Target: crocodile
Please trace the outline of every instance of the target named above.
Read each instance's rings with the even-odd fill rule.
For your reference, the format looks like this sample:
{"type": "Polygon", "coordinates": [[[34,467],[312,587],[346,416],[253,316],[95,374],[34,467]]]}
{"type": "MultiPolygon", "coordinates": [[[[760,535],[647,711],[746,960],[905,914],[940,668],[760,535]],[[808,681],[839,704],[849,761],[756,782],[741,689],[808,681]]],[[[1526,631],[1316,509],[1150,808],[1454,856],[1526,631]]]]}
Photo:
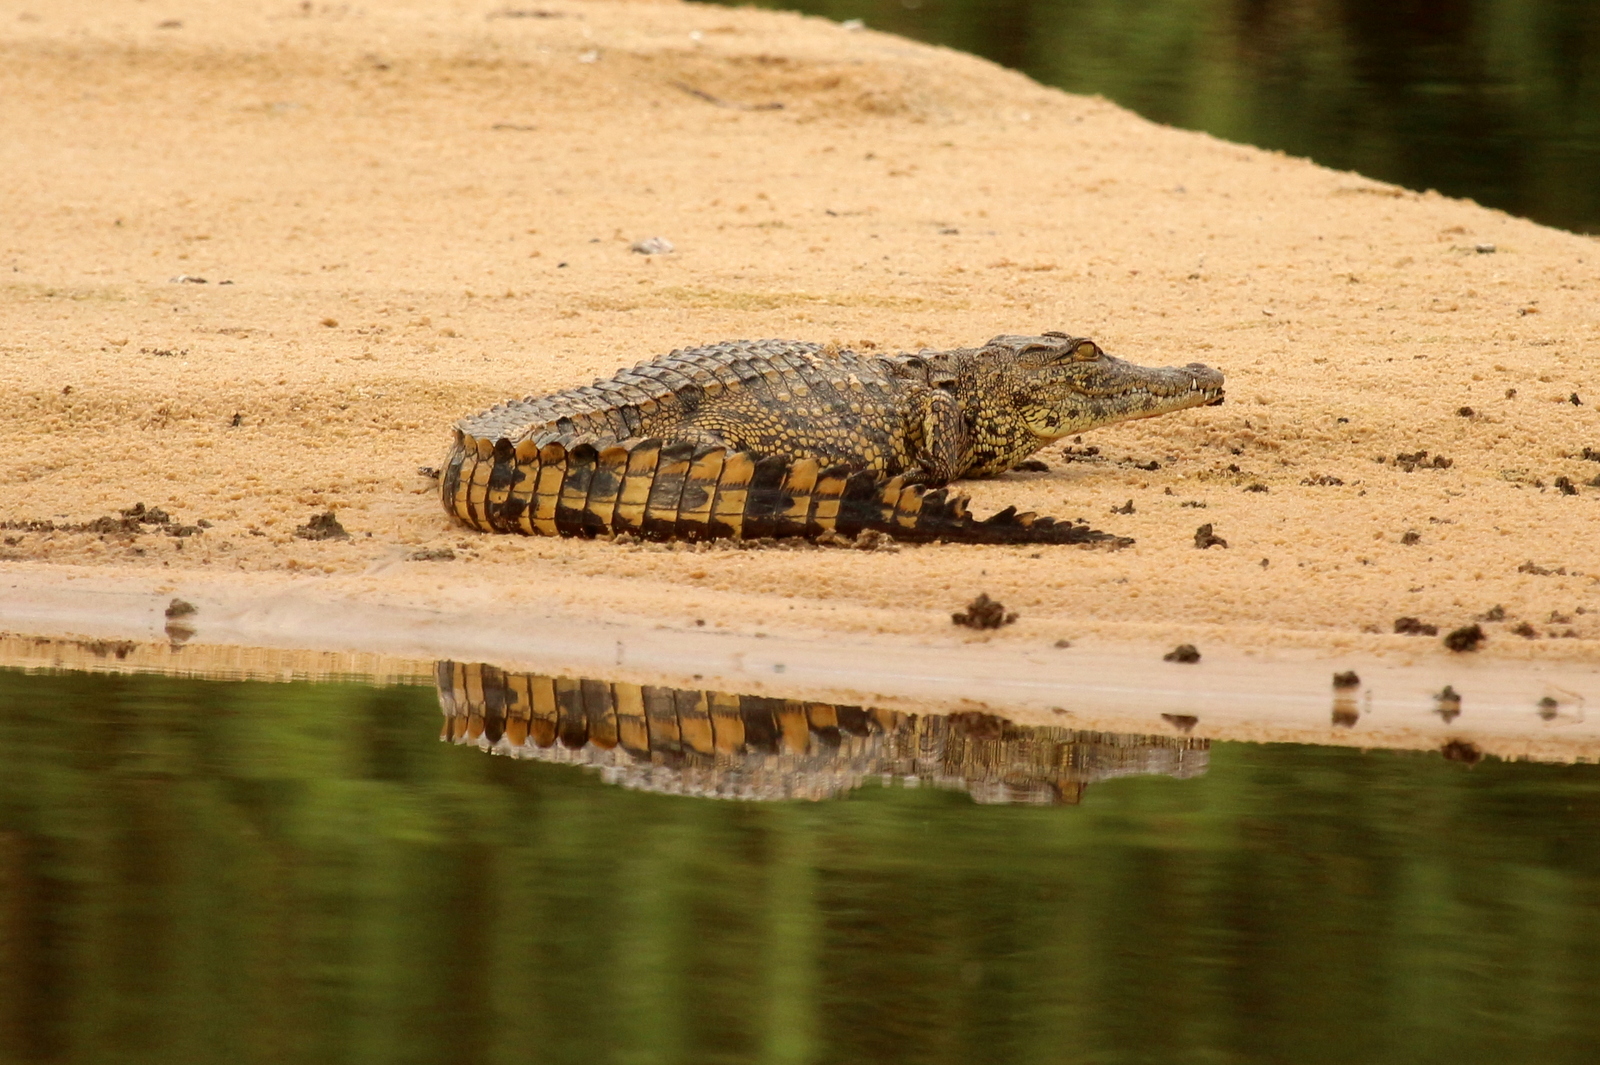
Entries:
{"type": "Polygon", "coordinates": [[[588,537],[628,534],[654,540],[852,537],[870,529],[912,542],[1043,543],[1130,542],[1076,523],[1005,509],[981,522],[970,514],[967,497],[948,493],[949,481],[1000,475],[1055,440],[1100,426],[1223,401],[1223,374],[1204,365],[1148,369],[1109,355],[1092,339],[1049,331],[1039,336],[999,335],[980,347],[869,356],[836,346],[785,340],[735,341],[672,351],[588,386],[506,402],[459,422],[440,477],[444,510],[465,525],[483,531],[588,537]]]}
{"type": "Polygon", "coordinates": [[[1188,779],[1206,772],[1210,741],[1186,736],[1142,736],[1018,724],[984,712],[909,713],[873,707],[502,670],[486,663],[435,662],[436,689],[444,719],[439,739],[516,758],[597,768],[606,780],[634,789],[739,800],[824,799],[842,795],[872,779],[887,778],[968,792],[979,803],[1076,804],[1090,782],[1147,772],[1188,779]]]}

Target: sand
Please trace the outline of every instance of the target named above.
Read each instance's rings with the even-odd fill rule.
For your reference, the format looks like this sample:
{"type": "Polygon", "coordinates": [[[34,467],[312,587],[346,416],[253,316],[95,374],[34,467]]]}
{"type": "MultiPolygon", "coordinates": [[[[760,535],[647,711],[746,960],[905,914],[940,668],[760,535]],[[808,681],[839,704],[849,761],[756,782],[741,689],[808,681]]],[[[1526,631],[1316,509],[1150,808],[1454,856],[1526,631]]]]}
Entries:
{"type": "Polygon", "coordinates": [[[979,59],[809,17],[687,4],[539,1],[537,8],[427,0],[365,5],[257,0],[199,3],[0,0],[0,522],[0,628],[51,590],[135,587],[245,605],[286,596],[478,616],[555,618],[922,648],[1160,648],[1186,640],[1218,654],[1276,648],[1429,661],[1600,664],[1600,460],[1600,376],[1600,243],[1460,201],[1153,124],[1106,102],[1051,90],[979,59]],[[1051,469],[969,485],[979,515],[1010,503],[1136,537],[1125,551],[936,546],[896,551],[713,551],[484,536],[451,525],[418,468],[439,463],[454,419],[509,396],[574,385],[674,347],[739,337],[793,337],[899,351],[1048,329],[1092,335],[1114,354],[1152,366],[1204,361],[1227,374],[1228,403],[1094,432],[1042,454],[1051,469]],[[205,529],[191,536],[24,528],[92,523],[139,503],[205,529]],[[1021,616],[974,646],[948,619],[981,590],[1021,616]],[[293,531],[331,507],[352,539],[308,542],[293,531]],[[1487,638],[1473,653],[1452,654],[1439,637],[1478,618],[1487,638]],[[1437,636],[1394,634],[1399,616],[1439,627],[1437,636]],[[676,250],[644,256],[631,243],[659,235],[676,250]],[[1197,550],[1202,522],[1228,544],[1197,550]],[[411,559],[447,547],[453,561],[411,559]]]}

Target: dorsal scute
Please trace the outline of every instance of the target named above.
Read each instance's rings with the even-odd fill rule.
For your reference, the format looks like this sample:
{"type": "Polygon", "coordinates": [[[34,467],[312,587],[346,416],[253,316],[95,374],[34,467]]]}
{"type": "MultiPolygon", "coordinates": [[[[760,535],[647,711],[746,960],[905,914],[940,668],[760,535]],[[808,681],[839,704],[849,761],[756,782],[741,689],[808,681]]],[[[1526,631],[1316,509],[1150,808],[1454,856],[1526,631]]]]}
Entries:
{"type": "MultiPolygon", "coordinates": [[[[787,398],[788,393],[834,389],[841,393],[905,389],[907,382],[934,384],[923,371],[911,368],[916,357],[869,355],[807,341],[730,341],[668,352],[590,384],[552,393],[507,401],[458,423],[458,429],[476,438],[545,441],[579,432],[602,437],[627,437],[653,426],[666,433],[675,415],[687,417],[706,402],[743,389],[758,389],[787,398]]],[[[925,352],[919,365],[932,366],[925,352]]]]}
{"type": "Polygon", "coordinates": [[[459,430],[478,438],[544,441],[575,432],[624,434],[638,431],[641,414],[692,410],[708,396],[748,387],[788,390],[796,381],[814,388],[832,384],[848,390],[853,379],[870,387],[903,381],[909,376],[896,368],[897,357],[863,356],[851,350],[809,342],[781,340],[730,341],[676,350],[620,371],[611,378],[547,395],[535,395],[502,403],[458,423],[459,430]]]}
{"type": "Polygon", "coordinates": [[[966,353],[960,350],[952,351],[925,351],[917,353],[902,353],[880,357],[878,362],[882,364],[889,376],[933,387],[945,387],[957,379],[956,357],[966,353]]]}

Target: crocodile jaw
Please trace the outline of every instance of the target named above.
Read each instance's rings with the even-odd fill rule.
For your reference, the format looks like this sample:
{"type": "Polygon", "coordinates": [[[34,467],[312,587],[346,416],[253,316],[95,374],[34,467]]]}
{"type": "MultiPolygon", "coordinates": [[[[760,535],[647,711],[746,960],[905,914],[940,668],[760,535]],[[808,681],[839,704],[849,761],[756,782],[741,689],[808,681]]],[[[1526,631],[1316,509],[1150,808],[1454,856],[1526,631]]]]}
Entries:
{"type": "Polygon", "coordinates": [[[1080,373],[1055,411],[1029,428],[1048,441],[1110,424],[1156,416],[1192,407],[1218,405],[1224,401],[1224,378],[1221,372],[1196,362],[1183,367],[1147,368],[1104,355],[1088,373],[1080,373]]]}
{"type": "Polygon", "coordinates": [[[1199,363],[1192,363],[1180,368],[1139,369],[1139,377],[1129,389],[1117,394],[1112,405],[1124,407],[1128,412],[1097,424],[1151,417],[1191,407],[1220,405],[1224,400],[1224,378],[1221,372],[1199,363]]]}

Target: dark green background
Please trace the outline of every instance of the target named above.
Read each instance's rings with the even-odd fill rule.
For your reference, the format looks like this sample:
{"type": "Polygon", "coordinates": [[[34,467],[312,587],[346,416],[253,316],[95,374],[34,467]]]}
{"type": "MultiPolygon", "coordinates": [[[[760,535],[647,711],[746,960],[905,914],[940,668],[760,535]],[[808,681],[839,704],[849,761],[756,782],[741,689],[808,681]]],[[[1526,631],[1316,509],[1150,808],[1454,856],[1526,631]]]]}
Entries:
{"type": "Polygon", "coordinates": [[[758,6],[795,9],[836,19],[863,18],[870,27],[971,51],[1073,92],[1102,94],[1152,119],[1294,154],[1420,190],[1431,188],[1579,232],[1600,232],[1600,4],[1592,0],[799,0],[763,0],[758,6]]]}
{"type": "Polygon", "coordinates": [[[568,767],[516,761],[436,742],[439,715],[432,690],[0,672],[0,1060],[11,1062],[566,1062],[1091,1063],[1132,1062],[1592,1063],[1600,1048],[1600,780],[1595,769],[1487,762],[1472,769],[1429,755],[1217,743],[1200,779],[1129,778],[1092,785],[1081,808],[980,808],[958,793],[873,787],[824,804],[741,804],[628,792],[568,767]]]}

